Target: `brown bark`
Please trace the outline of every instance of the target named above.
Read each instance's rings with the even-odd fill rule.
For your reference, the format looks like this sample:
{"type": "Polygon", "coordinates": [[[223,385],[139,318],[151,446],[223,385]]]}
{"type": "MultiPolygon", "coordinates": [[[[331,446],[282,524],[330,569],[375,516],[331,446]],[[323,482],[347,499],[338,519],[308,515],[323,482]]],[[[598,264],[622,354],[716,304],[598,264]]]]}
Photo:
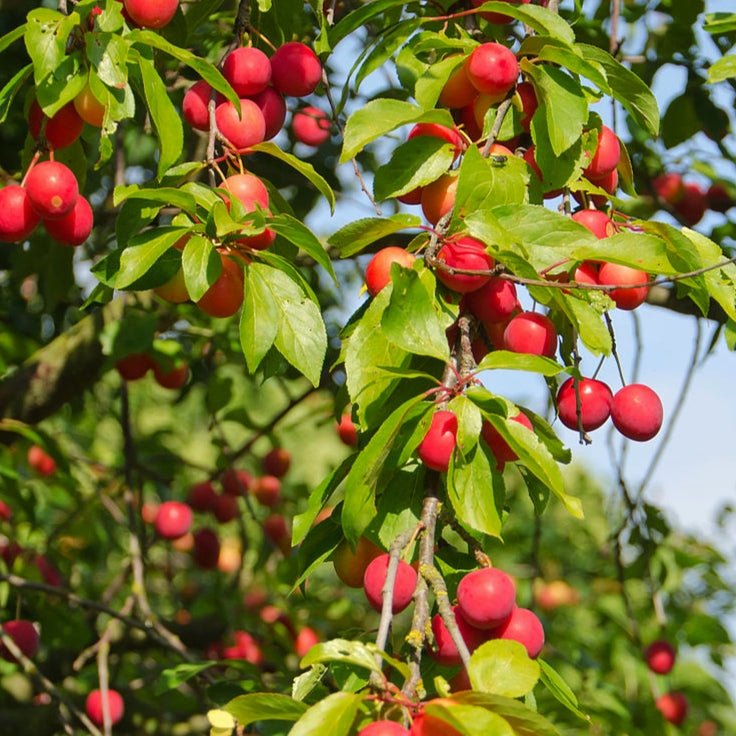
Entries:
{"type": "Polygon", "coordinates": [[[63,405],[82,393],[94,383],[105,360],[100,340],[100,336],[105,325],[121,319],[123,311],[123,300],[115,300],[89,315],[65,332],[40,349],[14,371],[0,380],[0,418],[11,419],[28,424],[34,424],[52,415],[63,405]]]}

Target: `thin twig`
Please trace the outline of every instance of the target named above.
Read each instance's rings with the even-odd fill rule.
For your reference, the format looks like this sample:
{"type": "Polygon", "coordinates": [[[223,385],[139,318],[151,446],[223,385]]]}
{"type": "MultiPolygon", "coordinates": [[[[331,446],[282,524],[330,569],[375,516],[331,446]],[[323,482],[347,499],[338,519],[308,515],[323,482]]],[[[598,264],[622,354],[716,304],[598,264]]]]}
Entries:
{"type": "Polygon", "coordinates": [[[693,350],[681,388],[666,428],[662,435],[658,446],[652,457],[637,491],[637,495],[641,497],[652,478],[657,466],[672,435],[676,423],[682,411],[695,374],[698,366],[698,361],[702,340],[702,328],[699,319],[696,323],[696,332],[693,350]]]}
{"type": "Polygon", "coordinates": [[[109,670],[108,666],[109,642],[107,639],[101,639],[97,654],[98,680],[101,697],[102,712],[103,720],[103,730],[104,736],[111,736],[112,728],[112,724],[108,694],[109,692],[109,670]]]}
{"type": "Polygon", "coordinates": [[[506,115],[512,104],[513,95],[515,92],[515,87],[512,88],[508,95],[499,105],[496,111],[496,114],[492,128],[481,152],[482,156],[486,158],[490,155],[491,149],[499,134],[506,115]]]}
{"type": "MultiPolygon", "coordinates": [[[[385,580],[382,590],[382,610],[376,640],[376,645],[380,650],[385,651],[393,617],[393,601],[396,578],[402,553],[404,549],[416,533],[416,529],[412,528],[399,535],[391,544],[389,550],[389,561],[385,580]]],[[[377,654],[377,663],[382,662],[381,657],[377,654]]]]}
{"type": "MultiPolygon", "coordinates": [[[[421,660],[429,624],[429,589],[424,576],[420,574],[414,598],[415,607],[410,631],[406,638],[412,649],[410,660],[410,676],[404,684],[401,692],[408,697],[424,694],[416,691],[421,679],[421,660]]],[[[420,523],[422,530],[419,545],[419,567],[433,565],[437,518],[440,507],[438,492],[439,474],[433,472],[428,483],[420,517],[420,523]]]]}
{"type": "Polygon", "coordinates": [[[11,586],[19,590],[36,592],[60,597],[70,603],[86,609],[94,610],[110,616],[120,621],[129,627],[150,633],[150,627],[141,621],[131,617],[104,604],[94,600],[84,598],[68,590],[43,583],[28,580],[12,573],[0,573],[0,582],[6,582],[11,586]]]}
{"type": "MultiPolygon", "coordinates": [[[[103,644],[108,644],[113,632],[114,623],[116,619],[114,616],[110,618],[101,637],[95,643],[88,647],[79,654],[72,664],[72,669],[78,672],[86,665],[87,661],[98,653],[103,644]]],[[[126,600],[119,613],[126,616],[132,611],[135,603],[135,598],[131,595],[126,600]]]]}
{"type": "Polygon", "coordinates": [[[451,274],[498,277],[518,284],[566,290],[572,289],[601,291],[605,293],[621,289],[637,289],[673,283],[682,280],[698,276],[736,263],[736,256],[702,268],[688,272],[658,277],[654,279],[634,284],[598,284],[582,283],[574,281],[562,282],[521,277],[497,267],[490,269],[467,269],[448,266],[445,262],[438,259],[426,253],[425,260],[430,267],[451,274]]]}
{"type": "MultiPolygon", "coordinates": [[[[337,113],[337,108],[332,95],[326,72],[323,68],[322,79],[326,95],[332,114],[332,119],[339,131],[341,138],[344,140],[345,129],[337,113]]],[[[368,187],[359,168],[356,158],[352,156],[351,162],[355,175],[359,182],[361,189],[366,195],[378,216],[382,216],[382,211],[368,187]]]]}
{"type": "Polygon", "coordinates": [[[625,386],[626,382],[622,365],[618,354],[615,333],[609,311],[606,311],[604,315],[608,331],[611,338],[611,352],[614,357],[617,368],[619,373],[619,377],[623,386],[625,386]]]}
{"type": "MultiPolygon", "coordinates": [[[[40,671],[32,660],[25,656],[15,643],[14,639],[4,632],[0,626],[0,639],[2,643],[19,663],[27,674],[40,682],[44,690],[61,703],[87,728],[92,736],[104,736],[83,711],[79,710],[74,703],[70,700],[40,671]]],[[[67,726],[71,726],[62,711],[58,711],[65,722],[65,731],[67,726]]]]}
{"type": "Polygon", "coordinates": [[[435,566],[420,563],[420,572],[427,582],[435,596],[440,615],[461,658],[463,666],[467,668],[471,655],[466,643],[459,629],[449,600],[449,596],[444,579],[435,566]]]}

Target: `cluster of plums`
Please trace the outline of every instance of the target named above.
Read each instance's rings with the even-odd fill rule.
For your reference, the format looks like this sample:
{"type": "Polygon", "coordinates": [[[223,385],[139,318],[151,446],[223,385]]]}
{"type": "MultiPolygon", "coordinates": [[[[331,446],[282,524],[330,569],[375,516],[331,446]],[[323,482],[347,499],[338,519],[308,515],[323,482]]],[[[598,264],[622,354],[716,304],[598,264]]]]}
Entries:
{"type": "MultiPolygon", "coordinates": [[[[560,386],[557,396],[557,409],[560,420],[568,428],[586,433],[602,426],[610,417],[616,429],[628,439],[641,442],[651,440],[659,431],[663,421],[663,406],[656,392],[644,384],[628,384],[614,394],[604,382],[590,378],[578,379],[571,377],[560,386]]],[[[447,472],[457,442],[458,420],[453,411],[446,409],[437,409],[432,415],[429,427],[417,448],[417,455],[427,467],[440,472],[447,472]]],[[[502,470],[506,463],[517,460],[518,456],[491,422],[484,419],[481,428],[481,438],[493,453],[498,469],[502,470]]],[[[509,418],[533,432],[533,426],[529,418],[522,410],[509,418]]]]}
{"type": "MultiPolygon", "coordinates": [[[[486,641],[494,639],[514,640],[522,644],[531,658],[537,658],[544,645],[544,629],[538,617],[531,610],[517,606],[515,586],[511,577],[497,568],[479,568],[467,574],[460,580],[457,590],[457,604],[451,608],[463,640],[471,652],[486,641]]],[[[461,662],[460,655],[441,616],[437,613],[432,620],[432,630],[434,638],[434,647],[429,650],[432,657],[441,664],[449,666],[459,666],[461,662]]]]}
{"type": "MultiPolygon", "coordinates": [[[[474,357],[479,361],[491,348],[554,358],[557,352],[558,334],[552,320],[543,313],[521,310],[515,286],[510,280],[491,275],[494,260],[486,251],[483,243],[470,236],[461,236],[443,243],[437,254],[437,279],[448,288],[462,296],[461,309],[473,315],[483,328],[483,334],[472,343],[474,357]]],[[[570,378],[560,387],[557,398],[559,418],[565,426],[587,432],[599,427],[611,417],[614,425],[625,437],[638,441],[651,440],[658,432],[663,422],[663,408],[657,393],[644,384],[631,384],[622,388],[614,395],[605,383],[589,378],[577,380],[570,378]]],[[[617,264],[584,262],[577,267],[573,277],[576,282],[630,285],[634,288],[613,289],[610,294],[619,309],[633,309],[646,299],[648,275],[644,272],[617,264]]],[[[456,443],[457,419],[450,411],[436,411],[426,436],[418,448],[419,457],[431,468],[445,472],[456,443]]],[[[365,275],[367,291],[375,297],[390,281],[391,267],[394,263],[409,269],[417,258],[411,253],[393,245],[377,252],[367,266],[365,275]]],[[[604,212],[585,208],[572,217],[600,238],[613,233],[616,226],[604,212]]],[[[484,425],[483,437],[492,449],[500,467],[507,461],[516,459],[516,455],[487,421],[484,425]]],[[[531,429],[531,421],[520,412],[514,419],[531,429]]],[[[447,334],[453,342],[457,328],[454,324],[447,334]]]]}
{"type": "MultiPolygon", "coordinates": [[[[275,605],[266,603],[267,596],[264,590],[254,589],[244,595],[243,603],[250,612],[258,610],[258,617],[267,627],[278,627],[281,631],[279,636],[288,635],[295,654],[300,658],[305,656],[313,646],[320,642],[319,634],[310,626],[297,626],[287,612],[275,605]]],[[[204,654],[207,659],[214,660],[242,659],[258,667],[264,666],[266,659],[259,640],[252,634],[239,628],[223,639],[212,642],[206,647],[204,654]]]]}
{"type": "Polygon", "coordinates": [[[187,363],[183,362],[173,366],[164,366],[148,353],[144,352],[135,352],[118,359],[115,364],[116,369],[122,379],[126,381],[134,381],[142,379],[151,370],[156,381],[163,388],[176,389],[181,388],[187,381],[189,374],[189,368],[187,363]]]}
{"type": "MultiPolygon", "coordinates": [[[[225,178],[219,190],[228,209],[234,209],[231,197],[237,200],[239,209],[244,213],[243,232],[229,239],[226,245],[219,247],[222,268],[220,274],[196,304],[206,314],[219,318],[226,318],[234,315],[241,307],[244,297],[244,279],[243,264],[249,261],[249,253],[270,248],[277,234],[269,227],[262,227],[260,232],[245,233],[253,221],[246,216],[259,210],[268,215],[269,197],[268,190],[260,178],[250,173],[237,173],[225,178]]],[[[190,299],[182,268],[170,280],[154,290],[164,300],[174,303],[184,303],[190,299]]],[[[186,234],[173,247],[183,251],[190,237],[186,234]]]]}
{"type": "Polygon", "coordinates": [[[0,190],[0,241],[11,243],[25,241],[42,222],[51,238],[64,245],[79,246],[88,238],[93,226],[93,214],[90,204],[79,192],[78,182],[73,172],[65,164],[52,160],[32,164],[26,174],[22,184],[11,184],[0,190]]]}
{"type": "Polygon", "coordinates": [[[586,378],[578,379],[571,377],[560,386],[557,396],[557,411],[561,422],[570,429],[588,432],[596,429],[603,425],[610,417],[615,428],[625,437],[637,441],[648,441],[658,434],[663,422],[663,409],[661,401],[655,391],[646,385],[638,383],[626,385],[613,394],[607,384],[594,378],[586,378]]]}
{"type": "MultiPolygon", "coordinates": [[[[322,79],[322,65],[312,49],[300,42],[290,41],[277,48],[271,58],[255,47],[240,47],[230,52],[222,62],[222,74],[238,96],[240,104],[239,112],[232,102],[215,93],[206,81],[200,79],[184,95],[182,115],[192,128],[202,131],[210,131],[210,99],[214,100],[214,116],[217,129],[229,147],[238,152],[246,152],[252,146],[275,137],[284,125],[287,111],[285,96],[304,97],[314,92],[322,79]]],[[[292,128],[297,140],[311,146],[318,146],[330,137],[331,125],[329,115],[314,106],[305,106],[293,115],[292,128]]]]}
{"type": "MultiPolygon", "coordinates": [[[[511,577],[499,569],[489,567],[472,571],[462,578],[457,589],[457,603],[452,610],[464,641],[471,651],[485,641],[495,638],[513,639],[524,645],[530,657],[537,657],[544,643],[544,632],[540,621],[532,611],[517,606],[515,585],[511,577]]],[[[333,563],[339,578],[349,587],[362,587],[369,603],[376,611],[382,612],[384,590],[391,557],[363,536],[353,551],[343,540],[333,555],[333,563]]],[[[415,566],[399,559],[393,588],[392,613],[396,614],[404,610],[412,601],[417,583],[418,574],[415,566]]],[[[441,664],[449,666],[460,666],[460,656],[441,616],[437,613],[432,620],[434,646],[429,650],[432,657],[441,664]]]]}
{"type": "Polygon", "coordinates": [[[698,223],[709,209],[716,212],[725,213],[736,204],[733,195],[719,182],[712,183],[706,191],[697,182],[685,182],[680,174],[675,172],[669,172],[656,177],[652,181],[652,188],[657,197],[668,205],[691,227],[698,223]]]}
{"type": "MultiPolygon", "coordinates": [[[[93,227],[93,213],[89,201],[80,194],[77,179],[68,167],[52,159],[30,165],[21,185],[11,184],[0,190],[0,241],[9,243],[25,241],[42,222],[48,234],[58,243],[69,246],[79,246],[87,240],[93,227]]],[[[88,83],[73,100],[65,105],[50,118],[45,115],[36,98],[32,101],[28,113],[29,132],[42,147],[53,151],[67,148],[79,138],[85,122],[96,127],[102,127],[106,107],[93,95],[88,83]]],[[[123,0],[123,13],[129,23],[146,28],[161,28],[173,18],[178,6],[178,0],[123,0]]],[[[95,17],[102,11],[96,6],[91,12],[88,22],[91,30],[95,17]]]]}
{"type": "MultiPolygon", "coordinates": [[[[160,538],[174,542],[178,549],[192,552],[194,561],[201,569],[213,569],[217,567],[228,567],[227,562],[221,559],[221,545],[218,535],[212,528],[205,526],[191,532],[194,521],[194,512],[212,514],[219,524],[225,524],[237,518],[239,511],[239,498],[247,494],[261,505],[269,509],[276,507],[281,499],[281,479],[287,472],[290,466],[290,454],[283,448],[274,448],[262,458],[263,475],[255,476],[243,469],[227,468],[219,477],[220,492],[211,479],[194,484],[189,490],[186,501],[168,500],[158,504],[144,504],[142,511],[145,520],[153,524],[156,532],[160,538]]],[[[287,522],[281,514],[273,513],[262,522],[265,536],[277,547],[284,552],[289,543],[289,532],[287,522]]]]}
{"type": "MultiPolygon", "coordinates": [[[[514,582],[507,574],[496,568],[481,568],[466,574],[458,584],[456,605],[452,606],[452,613],[462,638],[471,653],[482,644],[493,639],[504,639],[520,642],[531,658],[536,658],[543,648],[545,639],[543,626],[538,618],[531,610],[517,606],[514,582]]],[[[359,732],[360,736],[406,736],[410,734],[437,734],[456,735],[456,731],[442,721],[423,713],[421,709],[413,716],[411,728],[407,728],[394,721],[380,720],[367,725],[359,732]]],[[[441,665],[455,668],[462,664],[461,656],[439,612],[432,617],[431,624],[433,643],[428,648],[430,656],[441,665]]],[[[380,592],[385,581],[388,555],[379,553],[367,567],[365,573],[365,590],[371,605],[380,611],[380,592]]],[[[394,609],[396,613],[397,593],[400,599],[399,606],[411,600],[416,582],[416,571],[405,562],[400,562],[395,586],[394,609]]],[[[451,682],[456,689],[466,689],[470,687],[466,673],[463,669],[451,682]]],[[[452,705],[455,701],[445,700],[443,704],[452,705]]]]}

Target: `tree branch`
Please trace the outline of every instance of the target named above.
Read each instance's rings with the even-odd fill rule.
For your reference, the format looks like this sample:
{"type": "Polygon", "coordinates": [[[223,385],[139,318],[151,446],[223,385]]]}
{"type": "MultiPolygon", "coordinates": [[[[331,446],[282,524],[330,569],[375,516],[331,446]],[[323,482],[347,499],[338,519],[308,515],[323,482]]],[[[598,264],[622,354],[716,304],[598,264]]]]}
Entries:
{"type": "MultiPolygon", "coordinates": [[[[52,415],[64,404],[80,395],[94,383],[105,360],[100,339],[100,335],[105,326],[122,318],[123,310],[123,300],[114,300],[95,313],[85,317],[68,330],[37,351],[15,371],[0,381],[0,418],[7,418],[28,424],[35,424],[52,415]]],[[[16,436],[5,432],[0,434],[0,441],[11,442],[16,436]]]]}

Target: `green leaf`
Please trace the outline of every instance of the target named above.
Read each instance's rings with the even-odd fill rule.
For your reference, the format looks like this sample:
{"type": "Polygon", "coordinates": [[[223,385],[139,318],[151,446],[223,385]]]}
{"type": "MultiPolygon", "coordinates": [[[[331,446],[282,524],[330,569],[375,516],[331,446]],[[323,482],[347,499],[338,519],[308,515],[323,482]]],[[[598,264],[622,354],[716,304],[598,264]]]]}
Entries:
{"type": "Polygon", "coordinates": [[[238,199],[234,198],[229,209],[224,201],[216,201],[209,210],[205,227],[205,231],[208,236],[214,239],[220,240],[232,234],[254,234],[258,228],[265,226],[265,216],[260,209],[251,214],[247,224],[236,220],[234,216],[236,212],[238,217],[245,216],[244,208],[238,199]]]}
{"type": "Polygon", "coordinates": [[[184,273],[186,287],[190,297],[194,302],[199,301],[209,288],[220,275],[222,268],[222,260],[209,239],[196,234],[188,239],[182,255],[182,266],[184,273]]]}
{"type": "Polygon", "coordinates": [[[711,84],[716,84],[716,82],[723,82],[727,79],[733,79],[736,75],[736,54],[728,54],[713,62],[708,70],[708,81],[711,84]]]}
{"type": "Polygon", "coordinates": [[[527,204],[514,206],[500,206],[491,210],[480,210],[469,214],[465,220],[472,234],[487,244],[491,255],[503,254],[505,248],[513,246],[533,268],[533,272],[525,273],[518,272],[514,263],[508,265],[517,275],[538,277],[538,272],[570,258],[573,250],[596,245],[599,241],[591,232],[571,219],[540,205],[527,204]]]}
{"type": "Polygon", "coordinates": [[[479,209],[464,216],[464,222],[469,234],[491,247],[489,251],[495,256],[511,248],[516,248],[517,240],[513,233],[505,228],[490,209],[479,209]]]}
{"type": "Polygon", "coordinates": [[[453,397],[446,407],[456,415],[458,421],[457,442],[457,449],[466,457],[477,446],[482,424],[482,417],[478,406],[464,394],[453,397]]]}
{"type": "Polygon", "coordinates": [[[372,416],[380,413],[400,380],[394,375],[376,372],[375,367],[406,367],[412,358],[409,353],[390,342],[380,327],[383,313],[390,299],[391,287],[387,287],[371,300],[365,312],[355,326],[351,334],[343,339],[344,360],[347,377],[348,392],[352,401],[356,405],[360,425],[372,426],[372,416]]]}
{"type": "Polygon", "coordinates": [[[465,56],[460,54],[452,54],[428,66],[423,74],[417,79],[414,89],[414,98],[425,109],[436,106],[439,97],[450,76],[465,60],[465,56]]]}
{"type": "Polygon", "coordinates": [[[376,654],[384,655],[376,646],[368,643],[343,639],[333,639],[326,642],[319,643],[312,647],[309,651],[300,661],[300,667],[305,668],[318,663],[341,662],[364,668],[372,672],[382,673],[382,665],[376,661],[376,654]]]}
{"type": "Polygon", "coordinates": [[[451,467],[448,476],[448,498],[459,520],[465,527],[491,536],[500,537],[502,524],[500,510],[505,499],[505,489],[502,475],[493,468],[487,454],[479,444],[465,460],[461,455],[451,467]]]}
{"type": "Polygon", "coordinates": [[[732,319],[728,319],[725,326],[724,335],[728,348],[732,351],[736,350],[736,322],[732,319]]]}
{"type": "Polygon", "coordinates": [[[457,694],[453,694],[453,699],[462,704],[474,704],[496,712],[512,725],[516,736],[560,736],[559,731],[548,721],[542,716],[518,700],[501,696],[469,691],[465,691],[457,694]]]}
{"type": "Polygon", "coordinates": [[[702,129],[703,123],[695,107],[695,103],[691,91],[674,98],[669,104],[661,120],[661,140],[666,147],[670,148],[685,142],[691,138],[702,129]]]}
{"type": "Polygon", "coordinates": [[[194,196],[183,190],[171,187],[149,188],[141,188],[137,185],[117,186],[113,194],[113,202],[115,206],[130,199],[144,200],[157,203],[162,206],[175,206],[193,215],[196,211],[196,200],[194,196]]]}
{"type": "Polygon", "coordinates": [[[518,157],[494,156],[484,158],[476,146],[471,146],[465,153],[461,164],[453,214],[453,226],[456,222],[464,231],[467,218],[481,210],[485,210],[504,204],[520,204],[526,201],[528,196],[527,185],[529,178],[529,173],[526,163],[518,157]]]}
{"type": "Polygon", "coordinates": [[[523,645],[518,642],[510,640],[496,639],[484,643],[473,652],[468,667],[468,673],[473,689],[481,692],[510,697],[521,697],[533,689],[540,677],[540,665],[529,657],[523,645]]]}
{"type": "Polygon", "coordinates": [[[367,144],[380,137],[405,124],[421,122],[434,122],[452,128],[454,123],[449,111],[436,109],[426,110],[413,103],[392,99],[375,99],[358,109],[348,118],[345,128],[343,147],[339,163],[347,162],[363,149],[367,144]]]}
{"type": "Polygon", "coordinates": [[[444,362],[449,361],[450,353],[445,330],[435,306],[434,293],[429,293],[417,270],[402,268],[396,264],[392,264],[391,275],[393,284],[389,304],[383,314],[381,326],[388,340],[407,352],[436,358],[444,362]]]}
{"type": "Polygon", "coordinates": [[[522,467],[517,467],[523,479],[527,489],[527,492],[534,507],[535,515],[540,516],[546,510],[550,496],[549,488],[533,475],[529,473],[522,467]]]}
{"type": "Polygon", "coordinates": [[[175,688],[212,666],[214,662],[206,662],[204,663],[183,663],[172,668],[164,669],[159,675],[155,685],[154,692],[155,695],[160,695],[167,691],[175,688]]]}
{"type": "MultiPolygon", "coordinates": [[[[541,65],[532,64],[524,58],[521,63],[522,71],[531,78],[536,91],[540,106],[544,111],[549,143],[554,154],[558,156],[569,149],[579,140],[588,117],[588,103],[580,84],[568,74],[557,67],[545,64],[541,65]]],[[[539,117],[535,115],[532,125],[538,121],[539,117]]],[[[537,160],[544,172],[543,162],[537,160]]],[[[536,136],[535,143],[540,144],[536,136]]]]}
{"type": "Polygon", "coordinates": [[[713,617],[702,613],[693,613],[683,625],[683,632],[686,638],[687,643],[691,646],[695,646],[707,644],[712,645],[717,643],[725,645],[730,643],[730,637],[728,632],[720,621],[713,617]]]}
{"type": "MultiPolygon", "coordinates": [[[[183,17],[186,23],[188,40],[193,35],[200,33],[205,23],[209,21],[212,14],[218,11],[222,4],[222,0],[199,0],[195,3],[188,4],[187,10],[183,17]]],[[[270,8],[270,0],[265,8],[263,0],[259,4],[261,10],[266,10],[270,8]]]]}
{"type": "Polygon", "coordinates": [[[169,248],[173,246],[186,231],[186,229],[173,227],[163,227],[145,231],[134,237],[120,255],[120,269],[114,281],[115,288],[122,289],[132,284],[146,274],[169,248]]]}
{"type": "MultiPolygon", "coordinates": [[[[177,190],[185,193],[193,199],[196,205],[208,211],[217,204],[223,202],[221,195],[210,187],[200,182],[194,181],[187,181],[177,190]]],[[[197,170],[201,170],[201,165],[197,163],[197,169],[190,171],[186,170],[182,172],[181,176],[186,177],[196,173],[197,170]]],[[[168,172],[166,179],[167,181],[175,171],[187,165],[183,164],[168,172]]]]}
{"type": "Polygon", "coordinates": [[[292,528],[292,546],[296,547],[302,542],[313,525],[319,514],[328,500],[347,475],[355,457],[351,455],[344,459],[340,465],[336,468],[315,488],[311,491],[307,504],[307,509],[294,517],[292,528]]]}
{"type": "MultiPolygon", "coordinates": [[[[678,260],[677,254],[673,253],[669,243],[660,236],[648,233],[625,230],[607,238],[596,239],[585,245],[576,245],[570,248],[569,255],[574,261],[595,260],[608,261],[625,265],[654,274],[663,275],[670,275],[678,273],[679,269],[670,262],[671,256],[678,260]]],[[[693,249],[689,244],[683,256],[693,258],[693,249]],[[689,257],[686,251],[690,251],[689,257]]],[[[654,229],[652,224],[645,226],[654,229]]]]}
{"type": "Polygon", "coordinates": [[[287,361],[304,375],[315,387],[319,385],[327,344],[327,337],[320,309],[294,280],[276,268],[264,266],[261,272],[264,287],[270,291],[279,313],[279,327],[274,343],[276,348],[287,361]]]}
{"type": "Polygon", "coordinates": [[[288,736],[323,736],[325,732],[325,725],[329,723],[329,733],[333,736],[346,736],[352,729],[353,723],[363,696],[357,693],[341,692],[335,692],[321,700],[304,713],[289,732],[288,736]]]}
{"type": "Polygon", "coordinates": [[[374,178],[374,195],[379,202],[411,191],[416,188],[434,181],[449,168],[455,157],[455,147],[438,137],[425,135],[409,139],[394,149],[388,162],[377,169],[374,178]]]}
{"type": "Polygon", "coordinates": [[[30,75],[33,66],[29,63],[20,69],[7,83],[0,91],[0,123],[4,122],[15,98],[22,86],[30,75]]]}
{"type": "Polygon", "coordinates": [[[284,162],[308,180],[327,200],[333,213],[335,206],[335,196],[333,191],[327,182],[321,175],[317,173],[312,165],[285,151],[274,143],[268,141],[250,147],[250,151],[265,153],[284,162]]]}
{"type": "Polygon", "coordinates": [[[702,29],[713,34],[729,33],[736,30],[736,13],[718,12],[714,13],[707,13],[705,16],[705,22],[702,29]]]}
{"type": "Polygon", "coordinates": [[[541,680],[553,696],[567,709],[583,720],[590,721],[590,717],[588,716],[579,709],[577,699],[573,691],[560,675],[547,663],[541,659],[536,660],[541,668],[541,680]]]}
{"type": "Polygon", "coordinates": [[[292,685],[292,698],[299,701],[304,701],[322,681],[327,673],[327,667],[318,664],[294,678],[292,685]]]}
{"type": "Polygon", "coordinates": [[[337,280],[330,257],[322,243],[312,231],[299,220],[289,214],[280,214],[268,220],[268,227],[300,248],[326,270],[336,284],[337,280]]]}
{"type": "Polygon", "coordinates": [[[299,546],[297,552],[297,561],[299,574],[292,586],[291,593],[295,592],[334,552],[343,537],[339,526],[331,518],[320,522],[309,529],[304,539],[299,546]]]}
{"type": "Polygon", "coordinates": [[[629,112],[639,125],[655,137],[659,134],[660,115],[656,99],[651,91],[639,77],[615,59],[607,52],[595,46],[584,44],[578,44],[577,48],[581,50],[587,60],[600,64],[605,71],[613,97],[629,112]]]}
{"type": "Polygon", "coordinates": [[[127,59],[130,46],[118,33],[98,32],[96,33],[86,33],[85,37],[87,57],[94,67],[100,80],[110,87],[122,88],[127,84],[128,78],[127,59]]]}
{"type": "Polygon", "coordinates": [[[258,693],[242,695],[230,700],[222,709],[234,717],[240,726],[246,726],[253,722],[274,720],[283,721],[297,721],[308,709],[305,704],[295,700],[288,696],[274,693],[258,693]]]}
{"type": "Polygon", "coordinates": [[[574,74],[582,76],[592,81],[603,94],[611,94],[605,71],[600,64],[583,59],[579,54],[567,48],[547,43],[540,50],[538,56],[539,60],[558,64],[574,74]]]}
{"type": "Polygon", "coordinates": [[[341,257],[345,258],[354,255],[373,242],[405,229],[418,227],[422,221],[418,216],[399,213],[386,218],[376,217],[359,219],[344,226],[328,238],[328,245],[339,250],[341,257]]]}
{"type": "Polygon", "coordinates": [[[702,275],[709,295],[722,307],[731,320],[736,320],[736,306],[733,295],[736,288],[736,265],[727,260],[718,244],[701,234],[685,227],[682,232],[684,236],[688,238],[698,250],[701,261],[705,265],[721,263],[722,267],[707,271],[702,275]]]}
{"type": "Polygon", "coordinates": [[[462,704],[447,706],[433,703],[429,701],[424,711],[428,715],[438,719],[447,724],[449,728],[453,729],[453,733],[459,733],[465,736],[516,736],[510,724],[501,716],[483,707],[462,704]]]}
{"type": "Polygon", "coordinates": [[[131,44],[139,43],[145,48],[156,48],[168,54],[191,68],[212,87],[223,95],[239,107],[239,99],[233,89],[218,70],[210,63],[187,50],[170,43],[158,33],[150,30],[136,29],[126,35],[127,41],[131,44]]]}
{"type": "Polygon", "coordinates": [[[506,1],[497,1],[491,2],[486,2],[476,9],[481,12],[498,12],[517,19],[534,29],[538,34],[548,36],[571,45],[575,39],[574,33],[568,22],[562,18],[557,13],[541,7],[532,5],[511,5],[506,1]]]}
{"type": "MultiPolygon", "coordinates": [[[[365,78],[374,71],[380,68],[405,42],[421,24],[421,18],[411,18],[397,24],[383,33],[379,35],[372,48],[366,49],[367,53],[358,66],[358,72],[355,78],[353,93],[357,92],[365,78]]],[[[433,106],[434,102],[426,104],[421,99],[416,100],[425,107],[433,106]]]]}
{"type": "Polygon", "coordinates": [[[278,306],[268,282],[271,267],[258,263],[246,266],[246,286],[239,331],[241,347],[250,373],[254,373],[273,344],[279,328],[279,317],[278,306]]]}
{"type": "Polygon", "coordinates": [[[266,249],[259,252],[260,259],[264,262],[281,271],[291,279],[295,284],[299,285],[308,297],[313,301],[315,305],[319,306],[319,301],[317,296],[310,284],[301,272],[292,261],[277,253],[272,249],[266,249]]]}
{"type": "MultiPolygon", "coordinates": [[[[414,464],[400,470],[392,475],[390,483],[390,492],[381,493],[378,498],[377,515],[372,525],[377,531],[380,543],[385,549],[389,549],[391,544],[399,535],[416,528],[420,520],[422,506],[426,491],[425,484],[426,473],[424,467],[419,464],[414,464]]],[[[421,421],[416,423],[417,429],[421,429],[422,434],[418,437],[413,433],[409,443],[414,450],[425,433],[428,425],[421,421]]],[[[410,448],[404,446],[404,453],[410,448]]]]}
{"type": "Polygon", "coordinates": [[[378,485],[384,473],[384,468],[394,443],[405,424],[431,409],[429,404],[423,404],[423,396],[410,398],[394,410],[373,435],[365,448],[360,452],[350,470],[345,482],[345,497],[342,515],[342,524],[346,537],[351,544],[355,545],[376,514],[375,498],[378,485]]]}
{"type": "Polygon", "coordinates": [[[534,475],[552,491],[563,503],[569,512],[576,518],[583,518],[582,506],[579,499],[566,493],[561,472],[558,464],[547,448],[539,439],[535,433],[513,419],[505,418],[497,414],[487,413],[486,418],[501,435],[518,456],[518,462],[534,475]]]}
{"type": "Polygon", "coordinates": [[[651,220],[637,222],[644,232],[654,234],[660,238],[668,261],[676,272],[682,273],[698,270],[704,265],[695,246],[680,229],[666,223],[651,220]]]}
{"type": "Polygon", "coordinates": [[[164,173],[177,162],[182,153],[184,137],[181,119],[169,96],[168,91],[160,75],[151,61],[139,56],[139,64],[147,106],[150,112],[152,121],[156,131],[160,146],[158,165],[158,177],[161,178],[164,173]]]}
{"type": "Polygon", "coordinates": [[[564,367],[552,359],[540,356],[515,353],[504,350],[496,350],[487,354],[481,361],[478,367],[478,371],[495,369],[512,370],[519,370],[536,373],[546,376],[554,376],[564,371],[564,367]]]}
{"type": "Polygon", "coordinates": [[[325,51],[333,49],[337,44],[341,40],[354,31],[362,27],[373,18],[387,10],[405,3],[399,0],[375,0],[349,13],[327,32],[327,39],[323,39],[324,30],[316,42],[321,44],[320,48],[325,51]]]}
{"type": "Polygon", "coordinates": [[[0,38],[0,54],[16,41],[24,37],[27,31],[27,24],[24,23],[13,29],[1,37],[0,38]]]}
{"type": "Polygon", "coordinates": [[[48,8],[37,8],[28,12],[25,37],[25,45],[33,64],[35,82],[39,86],[46,77],[53,77],[65,60],[67,53],[66,46],[68,37],[80,20],[78,13],[72,13],[68,16],[48,8]]]}
{"type": "Polygon", "coordinates": [[[572,295],[557,295],[557,303],[562,305],[562,310],[571,322],[581,340],[590,351],[597,355],[609,355],[612,349],[612,338],[599,310],[593,307],[590,303],[580,296],[572,295]]]}

